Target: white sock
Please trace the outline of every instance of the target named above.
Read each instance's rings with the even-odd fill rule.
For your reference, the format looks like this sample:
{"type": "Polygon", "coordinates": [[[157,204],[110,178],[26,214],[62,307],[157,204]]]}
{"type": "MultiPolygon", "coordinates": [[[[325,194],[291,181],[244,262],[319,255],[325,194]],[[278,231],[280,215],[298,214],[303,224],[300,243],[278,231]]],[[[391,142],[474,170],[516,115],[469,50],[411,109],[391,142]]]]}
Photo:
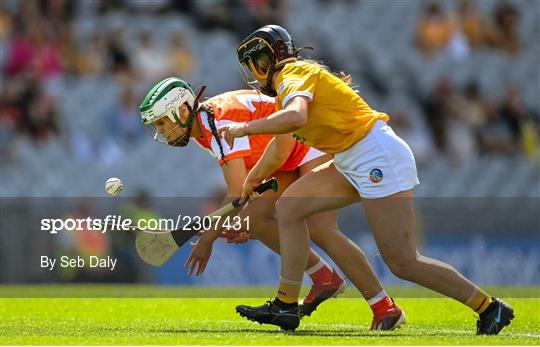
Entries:
{"type": "Polygon", "coordinates": [[[293,285],[297,285],[301,286],[302,285],[302,281],[296,281],[287,279],[281,276],[279,278],[280,282],[282,282],[286,284],[293,285]]]}
{"type": "Polygon", "coordinates": [[[321,258],[320,258],[318,263],[317,263],[313,266],[310,268],[305,270],[305,273],[309,276],[326,266],[326,267],[330,268],[328,264],[321,258]]]}
{"type": "Polygon", "coordinates": [[[369,306],[371,306],[377,303],[383,299],[388,296],[385,290],[383,290],[375,296],[367,301],[369,306]]]}

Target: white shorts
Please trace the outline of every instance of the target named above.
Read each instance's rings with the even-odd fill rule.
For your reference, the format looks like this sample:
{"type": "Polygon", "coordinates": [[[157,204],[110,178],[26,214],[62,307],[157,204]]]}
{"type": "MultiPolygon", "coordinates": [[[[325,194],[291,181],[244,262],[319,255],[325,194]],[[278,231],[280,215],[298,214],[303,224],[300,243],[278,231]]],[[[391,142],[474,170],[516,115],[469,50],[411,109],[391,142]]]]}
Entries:
{"type": "Polygon", "coordinates": [[[378,120],[365,137],[348,149],[334,155],[334,163],[339,172],[345,176],[358,191],[362,198],[382,198],[403,191],[409,190],[419,184],[414,156],[409,146],[383,121],[378,120]]]}

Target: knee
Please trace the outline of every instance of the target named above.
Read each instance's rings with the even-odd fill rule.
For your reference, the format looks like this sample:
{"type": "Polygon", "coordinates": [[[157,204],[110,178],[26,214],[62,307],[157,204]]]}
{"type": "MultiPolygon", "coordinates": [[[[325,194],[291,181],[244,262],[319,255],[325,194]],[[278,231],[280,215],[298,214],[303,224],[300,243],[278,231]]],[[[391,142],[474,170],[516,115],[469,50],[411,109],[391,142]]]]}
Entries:
{"type": "Polygon", "coordinates": [[[401,255],[397,256],[384,258],[385,262],[390,269],[393,274],[398,277],[405,280],[411,280],[415,274],[417,261],[417,257],[412,255],[408,256],[401,255]]]}

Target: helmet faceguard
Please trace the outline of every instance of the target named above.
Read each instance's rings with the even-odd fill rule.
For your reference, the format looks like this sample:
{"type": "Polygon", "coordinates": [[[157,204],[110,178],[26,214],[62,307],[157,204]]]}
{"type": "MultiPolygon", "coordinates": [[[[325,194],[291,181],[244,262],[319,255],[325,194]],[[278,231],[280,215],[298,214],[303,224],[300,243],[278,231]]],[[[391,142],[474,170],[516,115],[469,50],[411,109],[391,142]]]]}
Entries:
{"type": "Polygon", "coordinates": [[[163,80],[158,83],[148,92],[140,106],[140,113],[145,129],[157,143],[166,144],[178,147],[183,147],[188,145],[199,99],[204,89],[204,86],[197,97],[190,85],[186,82],[178,78],[171,77],[163,80]],[[187,129],[184,135],[173,141],[167,141],[167,134],[159,134],[154,124],[154,122],[164,117],[169,118],[176,126],[168,131],[171,133],[180,128],[187,129]],[[180,107],[185,104],[188,107],[190,114],[186,122],[183,123],[180,118],[180,107]]]}
{"type": "Polygon", "coordinates": [[[282,67],[285,63],[296,60],[298,53],[290,36],[286,30],[280,26],[274,25],[267,25],[257,30],[244,39],[237,50],[238,59],[242,76],[248,85],[256,89],[269,96],[276,96],[277,94],[273,87],[273,75],[276,70],[282,67]]]}

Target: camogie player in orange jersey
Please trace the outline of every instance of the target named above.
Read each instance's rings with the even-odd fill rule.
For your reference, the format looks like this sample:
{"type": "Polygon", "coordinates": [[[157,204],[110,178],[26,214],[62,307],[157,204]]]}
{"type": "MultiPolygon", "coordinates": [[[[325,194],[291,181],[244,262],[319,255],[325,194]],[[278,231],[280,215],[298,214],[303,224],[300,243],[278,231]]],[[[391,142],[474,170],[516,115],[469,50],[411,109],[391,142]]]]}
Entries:
{"type": "Polygon", "coordinates": [[[327,68],[315,62],[301,60],[288,32],[280,26],[268,25],[257,30],[246,38],[237,49],[238,58],[247,83],[267,95],[277,98],[277,112],[267,117],[247,122],[227,125],[220,129],[229,145],[236,146],[237,139],[256,134],[284,134],[274,138],[257,164],[250,172],[244,184],[242,196],[249,196],[256,185],[277,167],[278,159],[287,155],[293,145],[290,133],[299,141],[332,155],[334,160],[299,178],[283,192],[276,206],[279,224],[281,263],[281,277],[275,300],[258,307],[240,306],[236,310],[242,315],[257,322],[278,325],[285,329],[294,330],[299,324],[297,301],[301,286],[302,272],[307,258],[309,235],[305,222],[315,215],[340,208],[355,202],[362,201],[366,216],[383,259],[396,276],[416,283],[459,301],[478,313],[477,334],[498,334],[514,317],[512,308],[505,302],[489,295],[447,264],[421,255],[416,248],[413,200],[413,189],[419,183],[413,154],[408,146],[387,124],[389,116],[371,108],[345,80],[329,72],[327,68]]]}
{"type": "MultiPolygon", "coordinates": [[[[263,118],[276,111],[275,98],[266,96],[252,90],[243,90],[224,93],[199,103],[190,85],[178,78],[168,78],[155,85],[147,94],[140,107],[143,123],[156,141],[179,147],[186,146],[191,138],[215,157],[221,166],[227,186],[227,202],[241,195],[243,181],[262,155],[274,135],[255,135],[238,138],[233,149],[218,136],[218,128],[263,118]]],[[[385,292],[361,250],[337,229],[337,211],[330,211],[309,217],[306,222],[312,239],[326,252],[356,286],[368,302],[374,314],[372,329],[381,330],[393,330],[405,321],[405,314],[385,292]]],[[[274,218],[276,202],[281,192],[299,178],[330,159],[329,155],[297,142],[285,156],[278,158],[279,164],[270,174],[278,179],[280,192],[266,191],[261,197],[250,202],[240,213],[243,218],[250,216],[250,233],[272,250],[279,254],[280,246],[278,224],[274,218]]],[[[324,301],[342,292],[345,286],[344,279],[315,252],[309,248],[305,270],[313,282],[311,290],[299,307],[300,316],[309,315],[324,301]]],[[[223,231],[218,228],[213,228],[200,236],[185,264],[189,269],[189,273],[198,275],[203,273],[211,255],[213,243],[223,231]]]]}

